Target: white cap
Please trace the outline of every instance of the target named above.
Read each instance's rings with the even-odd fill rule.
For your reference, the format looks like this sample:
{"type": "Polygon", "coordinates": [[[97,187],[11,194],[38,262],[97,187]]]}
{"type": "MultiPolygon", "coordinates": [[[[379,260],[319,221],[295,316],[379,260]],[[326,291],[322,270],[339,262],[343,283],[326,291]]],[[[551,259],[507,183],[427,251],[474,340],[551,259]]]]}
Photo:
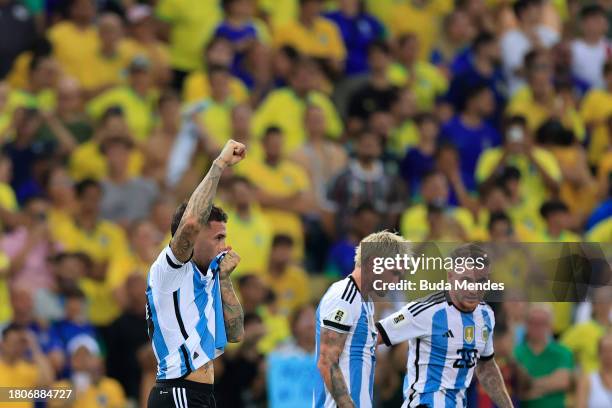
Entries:
{"type": "Polygon", "coordinates": [[[96,355],[100,355],[100,349],[95,339],[89,335],[82,334],[75,337],[68,342],[67,349],[70,355],[74,354],[78,350],[83,347],[87,349],[91,354],[96,355]]]}

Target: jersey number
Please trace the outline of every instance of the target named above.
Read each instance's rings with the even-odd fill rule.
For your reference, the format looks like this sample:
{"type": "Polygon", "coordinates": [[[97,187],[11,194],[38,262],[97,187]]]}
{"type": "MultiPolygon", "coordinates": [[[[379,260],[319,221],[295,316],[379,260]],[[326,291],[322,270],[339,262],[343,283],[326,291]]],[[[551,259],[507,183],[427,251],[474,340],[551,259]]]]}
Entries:
{"type": "Polygon", "coordinates": [[[454,368],[473,368],[476,364],[478,350],[474,349],[457,349],[457,354],[461,357],[455,361],[453,365],[454,368]]]}
{"type": "Polygon", "coordinates": [[[151,340],[153,337],[154,329],[154,325],[151,313],[148,299],[147,299],[145,307],[146,314],[147,328],[148,335],[151,340]]]}

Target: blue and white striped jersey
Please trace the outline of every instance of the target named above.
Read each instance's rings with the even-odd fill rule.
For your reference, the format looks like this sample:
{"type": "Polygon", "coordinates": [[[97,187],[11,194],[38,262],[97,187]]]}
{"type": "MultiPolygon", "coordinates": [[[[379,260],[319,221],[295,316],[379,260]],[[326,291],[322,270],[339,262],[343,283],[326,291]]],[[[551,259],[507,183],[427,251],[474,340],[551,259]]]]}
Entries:
{"type": "Polygon", "coordinates": [[[202,273],[192,261],[182,263],[176,259],[170,247],[165,247],[151,267],[148,277],[146,312],[149,336],[158,362],[157,379],[171,379],[183,377],[222,354],[227,343],[218,274],[219,264],[226,252],[219,254],[210,264],[206,274],[202,273]]]}
{"type": "Polygon", "coordinates": [[[409,303],[397,312],[376,323],[379,333],[387,345],[393,345],[408,340],[409,346],[407,365],[407,374],[404,381],[404,407],[453,408],[466,406],[465,392],[471,381],[475,367],[479,359],[484,360],[493,358],[493,330],[495,322],[492,308],[482,301],[474,311],[467,313],[461,311],[454,306],[445,292],[439,292],[422,300],[409,303]]]}
{"type": "MultiPolygon", "coordinates": [[[[342,354],[340,355],[339,364],[351,397],[357,407],[367,408],[372,406],[375,360],[376,333],[374,318],[374,303],[364,301],[353,277],[349,275],[348,277],[331,285],[322,298],[316,312],[316,360],[319,358],[321,334],[322,328],[348,334],[342,354]]],[[[336,406],[319,373],[315,381],[315,386],[313,398],[313,407],[318,408],[323,407],[327,408],[336,406]]]]}

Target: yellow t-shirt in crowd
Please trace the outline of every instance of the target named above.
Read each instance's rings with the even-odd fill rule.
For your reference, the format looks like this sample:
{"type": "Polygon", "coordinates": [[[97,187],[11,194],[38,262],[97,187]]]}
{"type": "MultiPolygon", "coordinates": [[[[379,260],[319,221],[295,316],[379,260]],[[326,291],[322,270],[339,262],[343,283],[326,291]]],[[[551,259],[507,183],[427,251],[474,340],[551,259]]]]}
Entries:
{"type": "Polygon", "coordinates": [[[114,289],[122,286],[130,275],[137,273],[146,279],[151,265],[151,263],[142,260],[135,254],[128,250],[122,255],[113,257],[110,261],[107,272],[107,279],[110,286],[114,289]]]}
{"type": "MultiPolygon", "coordinates": [[[[100,150],[99,144],[96,141],[90,140],[78,146],[71,155],[69,161],[69,169],[71,177],[75,180],[80,181],[89,178],[100,181],[108,175],[108,165],[105,156],[100,150]]],[[[128,173],[131,177],[140,175],[144,164],[144,156],[140,150],[134,149],[130,154],[128,161],[128,173]]]]}
{"type": "MultiPolygon", "coordinates": [[[[186,78],[183,87],[183,101],[186,103],[196,102],[196,101],[210,97],[210,83],[207,75],[202,69],[189,74],[186,78]]],[[[249,94],[247,88],[238,78],[232,77],[229,84],[231,98],[238,103],[243,103],[248,101],[249,94]]]]}
{"type": "Polygon", "coordinates": [[[125,81],[127,74],[127,69],[134,56],[137,55],[137,50],[128,42],[122,41],[119,45],[116,55],[109,57],[103,55],[99,50],[95,52],[91,58],[84,62],[83,67],[83,73],[81,76],[81,84],[84,90],[95,90],[107,86],[114,86],[119,85],[125,81]]]}
{"type": "MultiPolygon", "coordinates": [[[[308,176],[303,168],[287,160],[282,161],[275,167],[270,166],[263,161],[255,160],[248,160],[241,166],[236,168],[236,173],[245,176],[257,187],[266,193],[280,197],[290,197],[309,190],[311,185],[308,176]]],[[[262,211],[271,224],[273,234],[287,234],[294,240],[294,256],[299,260],[303,255],[304,234],[302,222],[299,215],[293,212],[278,209],[268,208],[262,211]]]]}
{"type": "Polygon", "coordinates": [[[217,145],[220,150],[231,137],[232,130],[231,127],[231,112],[236,103],[230,99],[222,103],[218,103],[212,99],[209,98],[200,102],[206,104],[206,108],[201,112],[199,116],[206,130],[208,135],[217,145]]]}
{"type": "MultiPolygon", "coordinates": [[[[395,17],[402,14],[408,8],[415,8],[412,0],[365,0],[365,3],[367,11],[379,19],[385,26],[390,27],[395,17]]],[[[435,15],[436,14],[441,15],[448,14],[453,9],[453,0],[430,0],[424,9],[435,15]]]]}
{"type": "Polygon", "coordinates": [[[112,284],[107,276],[106,280],[100,281],[87,278],[80,279],[79,285],[85,296],[87,303],[87,316],[90,322],[96,326],[106,326],[113,322],[121,313],[121,309],[114,294],[116,287],[112,284]]]}
{"type": "MultiPolygon", "coordinates": [[[[536,132],[541,125],[551,118],[552,107],[547,105],[543,105],[535,100],[529,87],[525,86],[518,90],[512,97],[507,107],[506,111],[508,115],[520,115],[525,117],[529,128],[532,132],[536,132]]],[[[583,120],[574,108],[567,108],[564,112],[562,120],[564,127],[572,131],[579,142],[586,138],[586,131],[583,120]]]]}
{"type": "Polygon", "coordinates": [[[299,0],[259,0],[258,3],[259,7],[268,17],[271,27],[276,28],[296,20],[299,13],[299,0]]]}
{"type": "Polygon", "coordinates": [[[423,111],[429,111],[433,109],[437,97],[445,93],[448,88],[448,80],[440,70],[434,65],[425,61],[416,61],[410,70],[398,63],[391,64],[387,72],[390,82],[399,87],[407,86],[414,94],[416,100],[417,108],[423,111]]]}
{"type": "Polygon", "coordinates": [[[403,157],[405,154],[407,149],[418,144],[420,138],[420,134],[418,128],[414,122],[408,119],[393,130],[390,136],[388,146],[391,151],[403,157]]]}
{"type": "Polygon", "coordinates": [[[588,148],[588,156],[590,165],[596,165],[610,144],[610,134],[606,122],[606,120],[612,116],[612,92],[598,89],[593,89],[587,93],[582,101],[580,109],[580,115],[582,119],[587,126],[594,126],[591,130],[591,137],[588,148]]]}
{"type": "Polygon", "coordinates": [[[290,21],[274,30],[273,37],[273,42],[276,47],[281,47],[287,45],[292,46],[301,53],[316,58],[324,58],[342,61],[346,58],[346,52],[342,38],[338,29],[332,22],[322,17],[317,17],[313,23],[312,27],[307,27],[296,20],[290,21]]]}
{"type": "Polygon", "coordinates": [[[33,108],[45,111],[52,111],[56,106],[57,101],[55,92],[50,89],[45,89],[35,94],[34,94],[24,90],[14,90],[10,92],[9,97],[8,104],[11,111],[17,108],[33,108]]]}
{"type": "MultiPolygon", "coordinates": [[[[596,224],[590,229],[586,235],[585,240],[587,242],[601,242],[605,243],[612,242],[612,218],[608,218],[601,221],[596,224]]],[[[603,249],[609,248],[606,244],[603,249]]],[[[607,255],[612,255],[612,250],[611,253],[607,255]]]]}
{"type": "MultiPolygon", "coordinates": [[[[86,390],[81,393],[77,393],[73,391],[75,400],[70,408],[122,408],[126,406],[126,399],[124,391],[120,383],[115,379],[108,377],[104,377],[96,384],[91,384],[86,390]]],[[[54,384],[54,388],[70,388],[74,389],[74,387],[68,380],[63,380],[54,384]]],[[[59,408],[64,406],[64,401],[57,399],[55,400],[50,400],[49,408],[59,408]]]]}
{"type": "Polygon", "coordinates": [[[227,232],[227,241],[232,247],[241,257],[241,261],[232,276],[238,276],[251,273],[258,274],[262,274],[266,271],[272,239],[272,225],[259,208],[253,207],[250,213],[250,218],[247,220],[240,218],[235,210],[230,210],[228,215],[227,232]]]}
{"type": "Polygon", "coordinates": [[[117,86],[105,92],[91,100],[87,106],[87,112],[94,120],[98,120],[109,108],[117,106],[122,109],[129,128],[136,140],[140,141],[144,141],[148,139],[154,124],[154,114],[155,104],[158,96],[156,92],[152,91],[144,98],[140,96],[132,89],[128,86],[117,86]]]}
{"type": "Polygon", "coordinates": [[[300,306],[306,303],[310,300],[310,289],[308,276],[304,270],[295,265],[290,265],[281,276],[273,276],[269,274],[264,275],[265,282],[273,291],[277,297],[276,302],[280,314],[288,316],[300,306]]]}
{"type": "Polygon", "coordinates": [[[64,73],[77,79],[82,83],[87,75],[87,70],[88,62],[92,59],[99,48],[100,43],[97,30],[93,24],[84,29],[79,28],[72,21],[62,21],[52,26],[48,31],[48,38],[53,46],[53,53],[63,69],[64,73]]]}
{"type": "Polygon", "coordinates": [[[565,332],[561,338],[561,343],[570,349],[573,353],[575,359],[584,372],[589,373],[593,372],[599,369],[599,365],[598,344],[600,339],[606,332],[606,328],[594,320],[590,320],[586,322],[572,326],[565,332]]]}
{"type": "Polygon", "coordinates": [[[291,333],[287,316],[280,313],[273,313],[268,307],[264,306],[258,309],[257,313],[262,319],[262,321],[266,329],[266,333],[260,340],[257,345],[258,351],[264,355],[270,352],[277,347],[277,345],[289,338],[291,333]]]}
{"type": "Polygon", "coordinates": [[[8,269],[10,265],[10,260],[8,256],[4,253],[0,251],[0,270],[2,270],[6,273],[0,276],[0,325],[8,323],[12,318],[12,308],[10,302],[10,294],[7,282],[8,273],[8,269]]]}
{"type": "Polygon", "coordinates": [[[103,220],[98,222],[93,231],[87,231],[74,224],[64,229],[60,242],[64,245],[66,250],[83,252],[89,256],[94,262],[106,262],[116,256],[120,256],[126,253],[128,247],[126,237],[124,231],[117,225],[109,221],[103,220]]]}
{"type": "MultiPolygon", "coordinates": [[[[423,241],[427,236],[429,232],[429,225],[427,219],[427,209],[426,204],[416,204],[406,209],[401,216],[400,223],[400,230],[403,236],[407,239],[414,242],[423,241]]],[[[464,230],[468,235],[471,234],[475,226],[472,214],[467,209],[460,207],[449,207],[445,214],[456,221],[464,230]]],[[[458,238],[450,235],[448,238],[452,241],[458,238]]]]}
{"type": "MultiPolygon", "coordinates": [[[[520,180],[522,196],[527,198],[532,201],[535,205],[539,205],[547,196],[547,191],[541,176],[525,155],[512,155],[507,159],[507,164],[515,167],[521,172],[521,180],[520,180]]],[[[476,178],[479,183],[487,179],[496,168],[503,154],[503,149],[498,147],[485,150],[479,158],[476,170],[476,178]]],[[[557,181],[561,181],[561,171],[557,162],[553,154],[546,150],[538,147],[534,147],[533,155],[535,159],[551,178],[557,181]]]]}
{"type": "Polygon", "coordinates": [[[301,147],[306,139],[303,122],[304,114],[307,104],[314,104],[323,110],[326,123],[326,135],[335,139],[341,135],[343,128],[340,118],[331,100],[325,95],[319,92],[310,92],[305,99],[300,98],[289,88],[281,88],[269,94],[256,111],[252,123],[253,132],[256,137],[261,137],[269,126],[277,126],[281,128],[284,134],[284,141],[283,145],[285,153],[290,153],[301,147]]]}
{"type": "Polygon", "coordinates": [[[203,56],[203,50],[215,28],[222,19],[222,13],[220,2],[196,0],[160,0],[155,7],[156,16],[170,25],[170,60],[173,68],[183,71],[192,71],[201,67],[203,56]]]}
{"type": "MultiPolygon", "coordinates": [[[[13,365],[8,365],[0,358],[0,382],[1,386],[15,389],[22,388],[34,388],[38,385],[40,374],[36,365],[32,363],[22,360],[13,365]]],[[[13,402],[15,403],[6,404],[12,408],[29,408],[34,406],[34,403],[30,402],[13,402]]]]}

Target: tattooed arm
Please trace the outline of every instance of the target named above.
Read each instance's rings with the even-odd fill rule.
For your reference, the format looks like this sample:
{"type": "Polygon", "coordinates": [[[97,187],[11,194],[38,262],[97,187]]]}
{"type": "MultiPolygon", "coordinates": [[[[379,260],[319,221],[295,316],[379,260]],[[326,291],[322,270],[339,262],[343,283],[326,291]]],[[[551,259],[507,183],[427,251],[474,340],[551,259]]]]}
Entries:
{"type": "Polygon", "coordinates": [[[345,408],[354,407],[355,405],[351,398],[344,378],[339,365],[339,358],[345,344],[347,334],[340,333],[326,328],[322,328],[321,337],[320,355],[317,363],[317,367],[321,374],[326,386],[333,398],[339,408],[345,408]]]}
{"type": "Polygon", "coordinates": [[[230,276],[231,273],[239,263],[240,258],[236,252],[230,250],[226,255],[221,262],[219,276],[221,295],[223,306],[224,319],[227,339],[229,343],[234,343],[242,341],[244,333],[244,317],[243,310],[234,291],[230,276]]]}
{"type": "Polygon", "coordinates": [[[186,262],[190,259],[196,238],[202,226],[206,224],[211,211],[219,180],[224,169],[239,162],[244,156],[246,151],[244,145],[235,141],[229,140],[218,157],[214,161],[208,173],[195,190],[191,196],[177,230],[172,239],[170,245],[173,253],[179,261],[186,262]]]}
{"type": "Polygon", "coordinates": [[[478,361],[476,368],[476,374],[479,381],[488,395],[493,401],[495,405],[501,408],[513,408],[513,405],[505,386],[503,378],[494,358],[478,361]]]}

